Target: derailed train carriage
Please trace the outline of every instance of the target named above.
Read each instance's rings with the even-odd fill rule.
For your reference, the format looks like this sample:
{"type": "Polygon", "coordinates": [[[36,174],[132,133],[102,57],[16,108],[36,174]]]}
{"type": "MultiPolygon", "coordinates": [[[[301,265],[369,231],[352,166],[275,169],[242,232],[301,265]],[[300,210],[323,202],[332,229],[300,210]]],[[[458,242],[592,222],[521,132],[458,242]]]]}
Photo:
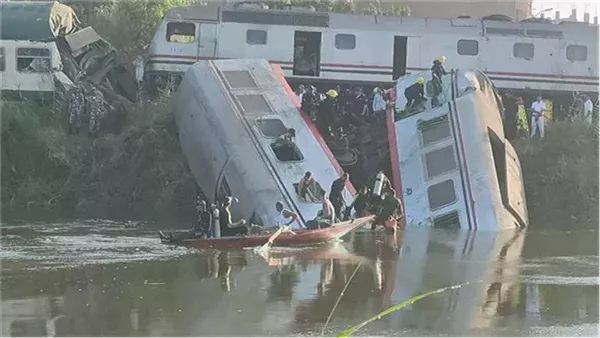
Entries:
{"type": "MultiPolygon", "coordinates": [[[[307,221],[313,219],[321,208],[320,203],[308,203],[301,199],[294,186],[307,171],[311,171],[324,190],[328,190],[332,182],[342,173],[342,169],[309,118],[299,110],[299,103],[284,78],[280,68],[269,64],[266,60],[248,59],[244,60],[224,60],[200,61],[188,69],[173,99],[181,146],[197,184],[210,202],[214,202],[226,196],[237,196],[242,203],[232,205],[232,213],[235,218],[244,218],[257,225],[277,225],[279,215],[275,209],[275,203],[280,201],[300,216],[296,227],[304,227],[307,221]],[[274,141],[290,128],[295,129],[296,141],[284,149],[274,147],[274,141]]],[[[355,191],[348,181],[343,191],[345,202],[349,204],[355,191]]]]}
{"type": "Polygon", "coordinates": [[[430,73],[423,73],[399,79],[396,88],[396,117],[391,111],[388,117],[388,128],[394,187],[401,193],[407,217],[407,226],[426,226],[475,230],[497,230],[526,227],[529,223],[521,165],[516,151],[505,137],[503,127],[503,105],[497,90],[488,77],[479,70],[455,70],[442,78],[443,90],[439,97],[441,104],[433,109],[431,103],[432,93],[426,89],[427,100],[419,109],[407,110],[404,89],[413,84],[419,76],[431,80],[430,73]]]}

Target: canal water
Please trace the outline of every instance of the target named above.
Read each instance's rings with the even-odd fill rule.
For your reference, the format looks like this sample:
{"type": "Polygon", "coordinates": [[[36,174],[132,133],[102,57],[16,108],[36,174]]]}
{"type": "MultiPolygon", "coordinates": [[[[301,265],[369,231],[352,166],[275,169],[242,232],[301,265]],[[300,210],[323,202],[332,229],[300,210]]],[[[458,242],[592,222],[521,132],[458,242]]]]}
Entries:
{"type": "Polygon", "coordinates": [[[413,229],[394,235],[358,231],[331,245],[299,249],[272,249],[268,257],[257,256],[252,250],[202,252],[159,244],[155,227],[141,224],[92,221],[81,223],[2,226],[1,266],[2,336],[299,336],[334,335],[375,315],[387,307],[422,293],[453,285],[468,284],[433,295],[373,322],[358,331],[355,335],[416,336],[430,335],[515,336],[598,336],[598,231],[561,230],[510,232],[495,234],[413,229]]]}

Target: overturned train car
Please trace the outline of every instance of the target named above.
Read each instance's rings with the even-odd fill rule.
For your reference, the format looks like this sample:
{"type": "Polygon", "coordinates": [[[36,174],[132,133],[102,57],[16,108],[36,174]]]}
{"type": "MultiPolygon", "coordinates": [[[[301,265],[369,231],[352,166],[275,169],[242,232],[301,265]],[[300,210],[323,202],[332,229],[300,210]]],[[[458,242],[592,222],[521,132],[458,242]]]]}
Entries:
{"type": "MultiPolygon", "coordinates": [[[[271,66],[266,60],[258,59],[240,60],[211,60],[197,62],[187,70],[174,97],[175,113],[181,145],[197,184],[209,201],[213,202],[225,196],[239,197],[240,203],[233,205],[232,213],[235,218],[244,218],[257,225],[275,225],[279,217],[274,204],[279,201],[299,215],[298,227],[304,226],[305,222],[314,218],[321,208],[319,203],[306,202],[297,194],[295,185],[307,171],[312,172],[317,182],[327,191],[334,180],[338,178],[343,171],[310,119],[299,110],[299,102],[284,79],[282,70],[276,65],[271,66]],[[295,129],[296,141],[292,144],[279,148],[274,147],[274,141],[291,128],[295,129]]],[[[348,181],[344,193],[345,203],[350,203],[354,189],[348,181]]]]}

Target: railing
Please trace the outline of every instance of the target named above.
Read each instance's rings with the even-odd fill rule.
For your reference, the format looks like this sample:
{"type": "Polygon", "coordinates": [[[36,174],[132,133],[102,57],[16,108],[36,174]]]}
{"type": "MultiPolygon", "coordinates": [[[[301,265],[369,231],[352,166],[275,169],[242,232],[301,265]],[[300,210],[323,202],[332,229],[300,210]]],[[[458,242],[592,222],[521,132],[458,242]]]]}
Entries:
{"type": "Polygon", "coordinates": [[[397,80],[396,86],[397,94],[395,107],[396,111],[397,120],[418,114],[422,112],[448,103],[452,98],[452,75],[450,72],[442,77],[442,86],[441,91],[436,97],[434,94],[434,83],[432,79],[431,71],[424,71],[404,76],[397,80]],[[416,79],[420,77],[424,78],[424,94],[426,101],[418,104],[414,104],[410,107],[407,107],[407,100],[404,93],[406,88],[416,83],[416,79]]]}

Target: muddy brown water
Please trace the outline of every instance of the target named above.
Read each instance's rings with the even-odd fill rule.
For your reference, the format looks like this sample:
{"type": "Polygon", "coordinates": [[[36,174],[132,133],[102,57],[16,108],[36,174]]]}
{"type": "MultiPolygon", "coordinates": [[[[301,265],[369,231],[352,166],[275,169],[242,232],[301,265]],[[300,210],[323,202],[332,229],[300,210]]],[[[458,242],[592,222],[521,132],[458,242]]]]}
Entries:
{"type": "Polygon", "coordinates": [[[128,224],[97,221],[80,223],[2,226],[2,336],[320,336],[327,319],[346,284],[346,289],[323,335],[333,335],[374,315],[387,307],[421,293],[466,282],[470,284],[431,296],[364,326],[356,335],[419,336],[471,335],[476,336],[598,336],[598,231],[561,230],[491,233],[475,233],[420,229],[410,229],[396,235],[358,231],[331,245],[308,248],[273,249],[266,259],[249,250],[229,251],[199,251],[160,245],[153,229],[128,224]]]}

